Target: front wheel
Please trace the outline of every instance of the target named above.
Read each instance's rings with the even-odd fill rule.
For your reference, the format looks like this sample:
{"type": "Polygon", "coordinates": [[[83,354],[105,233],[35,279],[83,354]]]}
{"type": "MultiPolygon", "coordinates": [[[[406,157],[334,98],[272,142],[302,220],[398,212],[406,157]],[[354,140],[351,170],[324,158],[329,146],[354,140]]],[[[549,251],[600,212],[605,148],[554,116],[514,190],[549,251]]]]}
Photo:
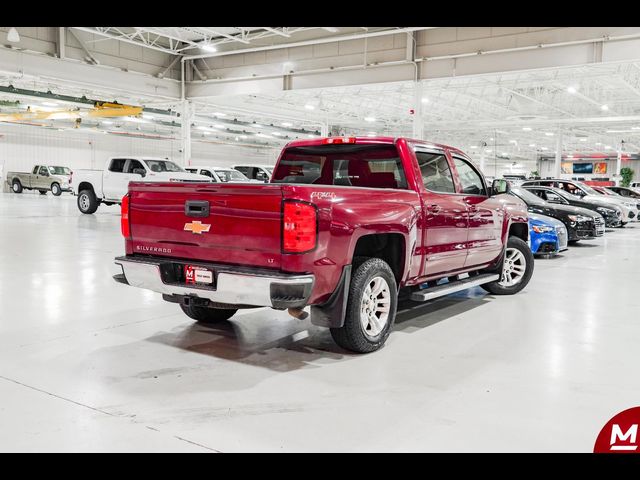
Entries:
{"type": "Polygon", "coordinates": [[[57,183],[53,183],[51,186],[51,191],[54,196],[59,196],[63,193],[62,192],[60,185],[57,183]]]}
{"type": "Polygon", "coordinates": [[[386,262],[378,258],[370,258],[361,262],[354,262],[354,273],[351,279],[345,319],[343,327],[337,328],[331,328],[331,334],[335,342],[342,348],[358,353],[366,353],[375,351],[382,347],[388,338],[395,320],[398,294],[394,274],[386,262]]]}
{"type": "Polygon", "coordinates": [[[93,214],[98,208],[100,202],[98,200],[95,194],[92,190],[84,190],[79,193],[77,203],[79,210],[84,214],[93,214]]]}
{"type": "Polygon", "coordinates": [[[482,288],[495,295],[511,295],[517,293],[523,289],[529,282],[533,273],[534,265],[534,258],[528,244],[520,238],[512,236],[508,240],[500,279],[493,282],[482,285],[482,288]]]}
{"type": "Polygon", "coordinates": [[[182,310],[186,315],[200,323],[207,324],[213,324],[228,320],[237,312],[237,309],[221,309],[197,306],[193,305],[186,306],[182,304],[180,306],[182,310]]]}

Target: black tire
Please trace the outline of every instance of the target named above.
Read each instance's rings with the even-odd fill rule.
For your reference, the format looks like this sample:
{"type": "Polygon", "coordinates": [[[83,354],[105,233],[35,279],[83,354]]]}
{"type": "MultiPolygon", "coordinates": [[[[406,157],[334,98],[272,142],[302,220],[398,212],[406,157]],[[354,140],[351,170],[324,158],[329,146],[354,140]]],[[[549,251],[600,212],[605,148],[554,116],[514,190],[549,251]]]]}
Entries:
{"type": "Polygon", "coordinates": [[[218,323],[230,319],[237,311],[237,309],[222,309],[203,307],[191,305],[187,306],[180,304],[181,309],[185,314],[199,323],[210,324],[218,323]]]}
{"type": "Polygon", "coordinates": [[[39,190],[40,195],[46,195],[47,193],[47,191],[45,190],[39,190]]]}
{"type": "MultiPolygon", "coordinates": [[[[533,273],[534,267],[534,257],[527,243],[518,237],[512,236],[508,238],[507,250],[514,249],[518,250],[523,256],[525,263],[525,272],[519,282],[510,286],[501,285],[502,278],[496,281],[482,285],[482,288],[494,295],[512,295],[522,290],[529,282],[533,273]]],[[[507,259],[505,258],[503,266],[503,272],[507,265],[507,259]]]]}
{"type": "Polygon", "coordinates": [[[84,214],[93,214],[98,208],[100,203],[98,199],[97,199],[93,190],[83,190],[78,194],[77,204],[80,211],[84,214]]]}
{"type": "Polygon", "coordinates": [[[62,192],[60,185],[57,182],[53,182],[51,186],[51,191],[54,196],[59,196],[63,193],[62,192]]]}
{"type": "Polygon", "coordinates": [[[581,240],[577,240],[577,239],[575,240],[569,240],[568,243],[570,245],[575,245],[581,240]]]}
{"type": "Polygon", "coordinates": [[[619,226],[619,228],[623,228],[629,223],[627,222],[621,222],[619,226]]]}
{"type": "Polygon", "coordinates": [[[22,193],[23,189],[23,187],[21,183],[18,179],[14,179],[12,183],[12,191],[15,193],[22,193]]]}
{"type": "MultiPolygon", "coordinates": [[[[386,262],[378,258],[369,258],[367,259],[356,259],[353,264],[353,272],[350,284],[344,325],[339,328],[331,328],[331,334],[335,342],[342,348],[358,353],[367,353],[375,351],[382,347],[386,341],[393,327],[396,313],[398,296],[396,280],[392,270],[386,262]],[[366,289],[377,276],[385,280],[389,295],[389,308],[386,323],[377,335],[370,335],[367,331],[367,327],[363,326],[360,319],[364,299],[363,298],[366,289]]],[[[375,303],[382,293],[375,297],[370,297],[375,303]]]]}

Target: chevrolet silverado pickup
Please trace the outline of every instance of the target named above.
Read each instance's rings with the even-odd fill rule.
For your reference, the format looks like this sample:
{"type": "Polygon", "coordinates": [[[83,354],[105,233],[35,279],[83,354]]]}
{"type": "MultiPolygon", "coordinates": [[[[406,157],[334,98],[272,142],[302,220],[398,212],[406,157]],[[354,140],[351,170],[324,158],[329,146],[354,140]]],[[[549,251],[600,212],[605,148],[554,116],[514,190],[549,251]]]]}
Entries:
{"type": "Polygon", "coordinates": [[[117,282],[161,293],[166,301],[178,303],[185,314],[203,324],[229,320],[240,308],[266,307],[285,310],[298,319],[307,317],[303,308],[310,305],[311,323],[330,328],[335,342],[343,348],[360,353],[375,351],[384,344],[393,326],[399,296],[418,303],[479,285],[494,295],[516,294],[527,285],[533,272],[533,258],[528,242],[527,205],[508,193],[508,181],[499,178],[490,185],[466,154],[452,147],[403,138],[333,137],[298,141],[287,144],[280,155],[270,184],[227,184],[131,183],[122,203],[122,231],[127,255],[114,259],[123,271],[113,277],[117,282]]]}
{"type": "Polygon", "coordinates": [[[13,193],[22,193],[23,190],[38,190],[41,195],[45,195],[50,190],[54,196],[60,196],[63,191],[70,191],[69,182],[71,174],[70,169],[66,167],[42,165],[35,165],[30,173],[12,172],[7,172],[7,181],[10,185],[13,193]]]}
{"type": "Polygon", "coordinates": [[[70,180],[73,194],[77,196],[77,207],[84,214],[93,214],[103,202],[106,205],[120,204],[122,198],[127,192],[129,182],[135,181],[142,182],[160,182],[164,181],[177,182],[211,182],[210,178],[188,172],[173,162],[166,159],[147,157],[115,157],[107,160],[104,170],[75,170],[70,180]]]}

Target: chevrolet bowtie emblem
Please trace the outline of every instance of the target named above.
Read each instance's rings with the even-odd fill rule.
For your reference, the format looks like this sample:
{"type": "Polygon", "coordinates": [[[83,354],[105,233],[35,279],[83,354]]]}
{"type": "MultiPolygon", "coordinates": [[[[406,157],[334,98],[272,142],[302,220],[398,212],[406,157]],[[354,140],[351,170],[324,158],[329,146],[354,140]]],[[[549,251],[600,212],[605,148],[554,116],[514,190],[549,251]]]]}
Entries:
{"type": "Polygon", "coordinates": [[[200,234],[204,233],[209,232],[211,225],[209,224],[203,224],[199,221],[195,221],[191,223],[186,223],[184,227],[184,231],[189,231],[193,233],[194,234],[200,234]]]}

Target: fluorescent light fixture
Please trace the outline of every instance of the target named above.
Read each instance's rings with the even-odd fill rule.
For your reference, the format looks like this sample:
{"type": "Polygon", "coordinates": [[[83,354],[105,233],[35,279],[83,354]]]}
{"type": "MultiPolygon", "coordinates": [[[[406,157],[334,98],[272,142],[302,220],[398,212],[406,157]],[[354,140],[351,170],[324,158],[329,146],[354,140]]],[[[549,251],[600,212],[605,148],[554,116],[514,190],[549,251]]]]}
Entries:
{"type": "Polygon", "coordinates": [[[107,120],[105,120],[101,122],[102,124],[107,125],[112,125],[113,123],[114,122],[107,120]]]}
{"type": "Polygon", "coordinates": [[[240,135],[241,140],[242,139],[244,139],[248,138],[247,135],[240,135]]]}
{"type": "Polygon", "coordinates": [[[631,130],[640,130],[640,127],[631,127],[631,130]]]}
{"type": "Polygon", "coordinates": [[[42,102],[42,105],[50,107],[55,107],[59,105],[58,103],[54,102],[42,102]]]}
{"type": "Polygon", "coordinates": [[[513,139],[514,140],[510,140],[509,143],[516,144],[517,144],[517,140],[513,139]]]}
{"type": "Polygon", "coordinates": [[[596,146],[600,146],[603,144],[600,142],[596,142],[595,144],[596,146]]]}
{"type": "Polygon", "coordinates": [[[272,138],[272,137],[263,133],[259,133],[255,135],[262,138],[272,138]]]}
{"type": "Polygon", "coordinates": [[[609,150],[607,149],[611,149],[611,146],[607,145],[606,146],[605,144],[604,149],[609,150]]]}
{"type": "Polygon", "coordinates": [[[336,27],[319,27],[322,28],[322,29],[332,33],[336,33],[340,30],[336,27]]]}
{"type": "Polygon", "coordinates": [[[571,154],[570,154],[566,156],[568,157],[566,158],[569,158],[573,159],[575,157],[571,154]]]}
{"type": "Polygon", "coordinates": [[[579,141],[582,142],[586,142],[587,140],[587,138],[580,138],[579,141]]]}
{"type": "Polygon", "coordinates": [[[228,115],[225,113],[219,112],[215,112],[214,111],[213,116],[220,117],[225,117],[228,115]]]}
{"type": "Polygon", "coordinates": [[[279,136],[280,136],[283,134],[279,132],[272,132],[272,135],[279,136]]]}
{"type": "Polygon", "coordinates": [[[308,138],[312,138],[310,139],[317,138],[315,137],[317,136],[311,134],[307,135],[308,138]]]}
{"type": "Polygon", "coordinates": [[[491,141],[494,141],[494,138],[492,137],[488,139],[491,141]]]}
{"type": "Polygon", "coordinates": [[[506,152],[501,152],[501,155],[504,156],[508,156],[508,153],[506,152]]]}
{"type": "Polygon", "coordinates": [[[213,52],[212,53],[217,51],[217,47],[215,45],[211,44],[205,44],[201,46],[202,50],[209,52],[213,52]]]}
{"type": "Polygon", "coordinates": [[[472,149],[476,149],[479,147],[476,145],[471,145],[470,148],[472,149]]]}
{"type": "Polygon", "coordinates": [[[376,120],[376,118],[375,117],[367,116],[369,117],[365,117],[364,120],[368,122],[375,122],[376,120]]]}
{"type": "Polygon", "coordinates": [[[609,110],[609,106],[605,104],[603,104],[600,108],[602,109],[600,110],[607,111],[609,110]]]}
{"type": "Polygon", "coordinates": [[[541,150],[545,151],[549,149],[546,147],[541,147],[541,150]]]}
{"type": "Polygon", "coordinates": [[[222,124],[215,124],[215,126],[214,124],[215,128],[222,128],[222,129],[226,128],[226,126],[222,124]]]}
{"type": "Polygon", "coordinates": [[[151,120],[155,118],[153,115],[145,114],[143,114],[143,118],[151,120]]]}
{"type": "Polygon", "coordinates": [[[537,144],[529,144],[529,147],[534,148],[536,145],[537,144]]]}
{"type": "Polygon", "coordinates": [[[485,149],[485,153],[491,153],[492,151],[492,149],[485,149]]]}
{"type": "Polygon", "coordinates": [[[606,133],[629,133],[632,131],[630,130],[606,130],[606,133]]]}
{"type": "Polygon", "coordinates": [[[525,131],[532,131],[532,128],[530,127],[523,127],[522,130],[525,131]]]}
{"type": "Polygon", "coordinates": [[[205,131],[209,129],[208,128],[204,126],[197,126],[196,128],[199,130],[205,131]]]}
{"type": "Polygon", "coordinates": [[[292,123],[288,122],[282,122],[281,125],[285,127],[292,127],[293,125],[292,123]]]}
{"type": "Polygon", "coordinates": [[[552,132],[545,132],[545,135],[548,136],[554,136],[554,133],[552,132]]]}
{"type": "Polygon", "coordinates": [[[425,104],[430,102],[429,98],[425,97],[422,98],[422,103],[426,103],[425,104]]]}
{"type": "Polygon", "coordinates": [[[314,110],[315,108],[315,106],[311,104],[306,104],[304,107],[305,109],[310,110],[314,110]]]}
{"type": "Polygon", "coordinates": [[[211,135],[211,132],[209,131],[205,131],[204,130],[203,135],[211,135]]]}
{"type": "Polygon", "coordinates": [[[16,43],[20,42],[20,37],[18,32],[16,28],[15,27],[11,27],[7,34],[7,41],[11,43],[16,43]]]}
{"type": "Polygon", "coordinates": [[[239,141],[239,137],[236,136],[235,139],[235,141],[239,141]]]}
{"type": "Polygon", "coordinates": [[[571,94],[575,94],[577,92],[577,88],[574,86],[570,86],[567,88],[567,92],[571,94]]]}
{"type": "Polygon", "coordinates": [[[253,123],[252,126],[256,128],[263,128],[261,124],[255,123],[253,123]]]}

